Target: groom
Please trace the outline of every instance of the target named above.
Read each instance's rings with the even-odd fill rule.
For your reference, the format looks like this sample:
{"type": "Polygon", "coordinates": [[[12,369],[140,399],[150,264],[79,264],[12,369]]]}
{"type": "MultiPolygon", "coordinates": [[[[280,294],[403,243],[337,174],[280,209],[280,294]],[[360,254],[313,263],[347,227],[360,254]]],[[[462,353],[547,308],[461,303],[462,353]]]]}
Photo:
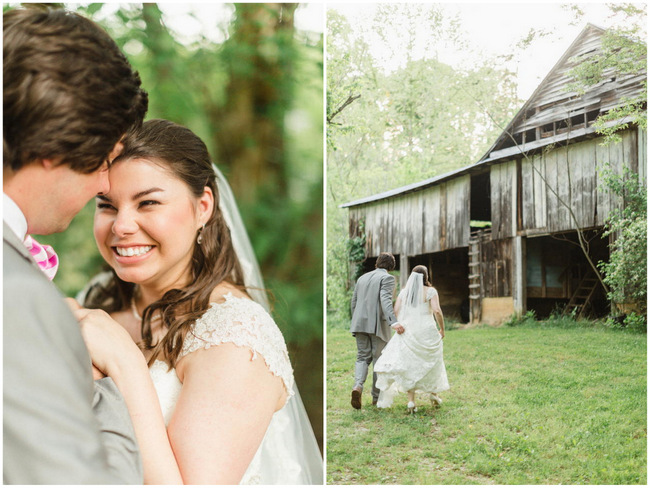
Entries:
{"type": "Polygon", "coordinates": [[[76,213],[95,195],[109,191],[108,166],[121,149],[119,140],[131,128],[141,124],[147,109],[147,94],[140,88],[140,79],[112,39],[94,23],[71,12],[30,8],[10,10],[3,15],[3,329],[3,482],[9,484],[142,484],[142,464],[126,405],[110,377],[93,382],[90,358],[84,344],[78,324],[57,288],[51,282],[59,260],[49,246],[40,246],[29,234],[49,234],[65,230],[76,213]]]}
{"type": "MultiPolygon", "coordinates": [[[[395,260],[393,255],[389,253],[381,253],[376,262],[376,269],[361,276],[356,283],[351,303],[352,318],[350,330],[357,341],[357,357],[355,365],[355,384],[351,394],[351,404],[354,409],[361,409],[361,398],[363,386],[366,380],[370,363],[374,365],[391,336],[390,328],[393,328],[398,333],[403,333],[404,329],[397,321],[393,309],[392,300],[395,287],[395,278],[387,272],[395,269],[395,260]]],[[[373,371],[372,394],[373,400],[372,404],[376,406],[380,392],[376,387],[377,376],[373,371]]]]}

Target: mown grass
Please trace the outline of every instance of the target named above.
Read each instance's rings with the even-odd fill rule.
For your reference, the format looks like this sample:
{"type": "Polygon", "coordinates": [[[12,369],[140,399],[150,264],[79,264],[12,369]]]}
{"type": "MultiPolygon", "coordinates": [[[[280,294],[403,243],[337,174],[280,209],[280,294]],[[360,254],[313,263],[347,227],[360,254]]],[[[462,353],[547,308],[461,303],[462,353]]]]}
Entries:
{"type": "Polygon", "coordinates": [[[362,410],[356,411],[349,405],[356,346],[343,321],[329,320],[327,338],[327,484],[647,484],[647,446],[646,335],[624,333],[599,327],[571,328],[562,323],[528,322],[518,327],[462,329],[447,331],[444,354],[451,390],[441,395],[445,401],[441,409],[432,409],[424,395],[418,395],[419,412],[412,416],[406,413],[406,395],[398,396],[392,409],[378,410],[370,405],[369,380],[364,391],[362,410]]]}

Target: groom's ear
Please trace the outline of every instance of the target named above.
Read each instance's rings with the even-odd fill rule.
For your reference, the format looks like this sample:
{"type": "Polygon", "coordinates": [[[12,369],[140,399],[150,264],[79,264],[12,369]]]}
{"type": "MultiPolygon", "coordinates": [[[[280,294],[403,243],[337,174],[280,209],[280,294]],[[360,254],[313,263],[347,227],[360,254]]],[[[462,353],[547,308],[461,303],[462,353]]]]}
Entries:
{"type": "Polygon", "coordinates": [[[210,187],[206,186],[203,194],[200,198],[198,204],[199,220],[206,224],[212,214],[215,203],[214,199],[214,195],[210,187]]]}
{"type": "Polygon", "coordinates": [[[56,158],[41,158],[36,160],[38,164],[42,165],[44,169],[49,170],[53,169],[59,165],[62,159],[62,158],[58,157],[56,158]]]}

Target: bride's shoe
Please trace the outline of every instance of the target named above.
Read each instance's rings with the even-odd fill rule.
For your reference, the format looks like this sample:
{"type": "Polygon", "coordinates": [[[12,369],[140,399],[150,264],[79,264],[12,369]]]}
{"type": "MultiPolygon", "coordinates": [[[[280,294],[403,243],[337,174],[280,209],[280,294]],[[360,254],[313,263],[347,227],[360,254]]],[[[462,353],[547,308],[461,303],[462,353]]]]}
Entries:
{"type": "Polygon", "coordinates": [[[441,406],[443,402],[441,398],[435,393],[431,393],[430,395],[430,399],[432,406],[432,407],[441,406]]]}
{"type": "Polygon", "coordinates": [[[417,410],[417,409],[414,402],[409,401],[407,405],[407,409],[410,415],[418,411],[417,410]]]}

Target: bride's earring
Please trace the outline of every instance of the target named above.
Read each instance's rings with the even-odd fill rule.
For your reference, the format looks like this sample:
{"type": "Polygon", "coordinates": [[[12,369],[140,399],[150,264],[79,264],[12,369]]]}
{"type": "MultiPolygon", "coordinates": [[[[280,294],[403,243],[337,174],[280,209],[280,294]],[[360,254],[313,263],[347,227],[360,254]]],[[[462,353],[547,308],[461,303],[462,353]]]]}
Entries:
{"type": "Polygon", "coordinates": [[[202,234],[205,228],[205,224],[203,224],[201,228],[200,230],[199,228],[197,239],[196,241],[198,245],[201,245],[202,241],[202,234]]]}

